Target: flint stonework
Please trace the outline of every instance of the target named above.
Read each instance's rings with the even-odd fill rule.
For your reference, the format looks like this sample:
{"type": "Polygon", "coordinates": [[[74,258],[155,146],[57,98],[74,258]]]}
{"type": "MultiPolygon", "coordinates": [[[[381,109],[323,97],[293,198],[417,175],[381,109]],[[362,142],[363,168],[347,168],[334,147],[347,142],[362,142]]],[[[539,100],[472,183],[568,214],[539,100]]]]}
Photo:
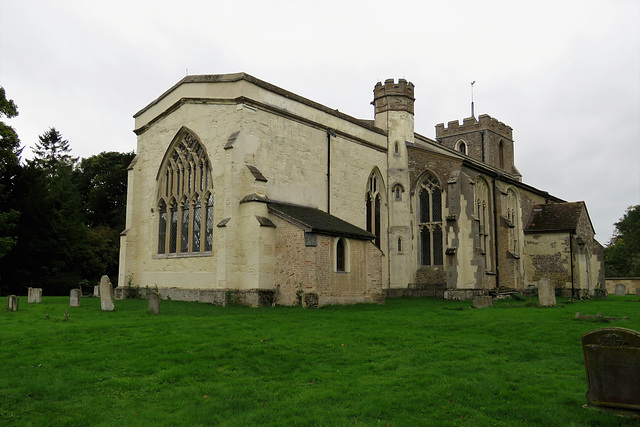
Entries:
{"type": "Polygon", "coordinates": [[[28,290],[28,303],[41,303],[42,301],[42,288],[33,288],[29,287],[28,290]]]}
{"type": "Polygon", "coordinates": [[[160,294],[156,292],[150,292],[148,295],[148,306],[147,311],[152,313],[155,314],[159,314],[160,312],[160,294]]]}
{"type": "Polygon", "coordinates": [[[7,307],[8,311],[18,311],[19,303],[19,296],[13,295],[9,295],[7,299],[7,307]]]}
{"type": "Polygon", "coordinates": [[[539,303],[541,307],[555,307],[556,305],[555,286],[546,278],[542,278],[538,280],[538,289],[539,303]]]}
{"type": "Polygon", "coordinates": [[[588,385],[586,396],[588,405],[593,406],[613,408],[640,412],[640,332],[624,328],[602,328],[582,335],[582,342],[588,385]]]}
{"type": "Polygon", "coordinates": [[[73,307],[79,307],[80,305],[81,291],[80,289],[72,289],[70,292],[70,306],[73,307]]]}
{"type": "Polygon", "coordinates": [[[100,282],[100,289],[101,309],[104,311],[113,311],[115,307],[114,304],[113,288],[109,278],[107,275],[103,275],[100,282]]]}
{"type": "Polygon", "coordinates": [[[626,295],[627,290],[625,285],[623,284],[617,284],[615,288],[615,295],[618,296],[622,296],[626,295]]]}
{"type": "Polygon", "coordinates": [[[493,300],[491,296],[475,296],[473,299],[473,308],[482,308],[493,307],[493,300]]]}

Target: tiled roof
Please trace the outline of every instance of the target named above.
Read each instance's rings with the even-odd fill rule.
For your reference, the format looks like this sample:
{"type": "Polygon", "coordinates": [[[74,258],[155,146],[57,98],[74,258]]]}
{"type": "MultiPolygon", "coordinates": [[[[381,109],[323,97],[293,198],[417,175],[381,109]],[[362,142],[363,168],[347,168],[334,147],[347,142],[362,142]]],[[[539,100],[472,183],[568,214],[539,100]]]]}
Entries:
{"type": "Polygon", "coordinates": [[[269,212],[302,228],[307,232],[329,235],[346,237],[364,240],[371,240],[375,238],[375,235],[332,215],[314,208],[276,202],[268,202],[269,212]]]}
{"type": "Polygon", "coordinates": [[[569,203],[560,203],[540,204],[533,206],[533,211],[525,231],[530,232],[574,231],[576,230],[582,211],[586,209],[584,202],[573,202],[569,203]]]}

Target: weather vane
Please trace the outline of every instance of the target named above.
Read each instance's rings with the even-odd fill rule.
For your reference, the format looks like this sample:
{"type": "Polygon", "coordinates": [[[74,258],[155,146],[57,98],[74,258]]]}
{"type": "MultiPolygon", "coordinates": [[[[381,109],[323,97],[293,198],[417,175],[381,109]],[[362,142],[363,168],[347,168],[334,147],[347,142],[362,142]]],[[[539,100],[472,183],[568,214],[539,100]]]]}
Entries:
{"type": "Polygon", "coordinates": [[[475,80],[471,82],[471,117],[474,117],[475,119],[474,110],[474,106],[473,89],[473,85],[475,84],[475,80]]]}

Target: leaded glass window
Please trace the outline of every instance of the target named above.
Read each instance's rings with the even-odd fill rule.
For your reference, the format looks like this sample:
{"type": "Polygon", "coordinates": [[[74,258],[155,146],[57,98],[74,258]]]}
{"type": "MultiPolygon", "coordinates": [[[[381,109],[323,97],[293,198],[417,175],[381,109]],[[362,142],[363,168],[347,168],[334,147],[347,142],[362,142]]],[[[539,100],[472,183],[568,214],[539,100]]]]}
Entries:
{"type": "Polygon", "coordinates": [[[475,185],[475,213],[478,226],[478,247],[481,255],[485,256],[485,268],[490,270],[492,266],[491,252],[489,247],[491,236],[491,219],[490,215],[491,209],[489,189],[486,181],[482,178],[478,178],[475,185]]]}
{"type": "Polygon", "coordinates": [[[213,194],[211,170],[206,151],[200,140],[184,127],[177,135],[166,154],[161,169],[158,174],[158,254],[172,254],[178,252],[182,254],[187,254],[213,251],[213,194]],[[204,214],[206,223],[202,225],[204,214]],[[182,200],[181,204],[177,204],[177,200],[182,200]],[[205,244],[200,243],[205,239],[205,244]]]}
{"type": "Polygon", "coordinates": [[[381,226],[382,216],[381,212],[382,206],[382,196],[379,190],[380,186],[379,179],[376,174],[372,174],[369,178],[367,185],[367,192],[365,196],[366,206],[366,230],[376,235],[374,242],[379,249],[381,246],[381,226]]]}
{"type": "Polygon", "coordinates": [[[439,182],[436,176],[428,172],[419,182],[418,198],[419,202],[419,210],[418,214],[419,220],[420,252],[420,264],[426,266],[443,265],[443,255],[444,251],[443,247],[442,208],[442,193],[439,182]]]}

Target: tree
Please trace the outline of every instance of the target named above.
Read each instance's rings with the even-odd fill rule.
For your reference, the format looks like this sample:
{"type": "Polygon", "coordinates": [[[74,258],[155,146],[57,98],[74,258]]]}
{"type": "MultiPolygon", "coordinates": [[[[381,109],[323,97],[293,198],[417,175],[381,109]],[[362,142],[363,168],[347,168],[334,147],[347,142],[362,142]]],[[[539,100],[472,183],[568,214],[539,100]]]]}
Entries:
{"type": "MultiPolygon", "coordinates": [[[[15,209],[14,190],[16,178],[20,170],[19,159],[21,153],[19,137],[13,128],[0,121],[0,260],[16,245],[17,237],[15,232],[17,223],[20,213],[15,209]]],[[[4,87],[0,87],[0,118],[4,117],[9,118],[16,117],[18,113],[17,107],[13,100],[7,100],[4,87]]]]}
{"type": "Polygon", "coordinates": [[[606,276],[611,277],[635,277],[640,276],[640,205],[635,205],[628,208],[624,216],[615,225],[616,229],[613,238],[609,244],[605,249],[605,266],[606,276]]]}
{"type": "Polygon", "coordinates": [[[77,159],[70,155],[71,150],[69,142],[63,139],[59,131],[52,127],[46,132],[39,136],[39,140],[33,148],[34,156],[33,164],[39,168],[44,170],[50,178],[55,175],[58,168],[71,167],[76,163],[77,159]]]}

